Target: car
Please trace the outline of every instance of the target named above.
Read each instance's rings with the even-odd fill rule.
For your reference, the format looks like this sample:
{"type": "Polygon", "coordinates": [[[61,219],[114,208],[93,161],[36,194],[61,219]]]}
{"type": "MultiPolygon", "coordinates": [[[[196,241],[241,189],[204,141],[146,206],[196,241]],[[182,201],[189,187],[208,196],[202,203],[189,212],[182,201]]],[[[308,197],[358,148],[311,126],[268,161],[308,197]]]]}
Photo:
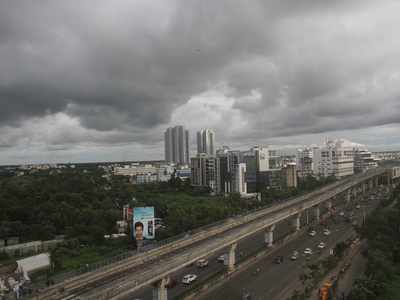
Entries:
{"type": "Polygon", "coordinates": [[[317,247],[320,249],[324,249],[326,245],[325,244],[324,242],[320,242],[317,247]]]}
{"type": "Polygon", "coordinates": [[[282,256],[277,256],[276,258],[275,256],[274,263],[278,264],[282,264],[284,260],[284,257],[282,256]]]}
{"type": "Polygon", "coordinates": [[[250,292],[246,291],[243,291],[242,294],[242,298],[240,299],[245,300],[251,300],[251,296],[250,292]]]}
{"type": "Polygon", "coordinates": [[[217,261],[223,263],[225,262],[225,254],[222,255],[221,254],[218,258],[217,256],[217,261]]]}
{"type": "Polygon", "coordinates": [[[313,230],[308,233],[310,236],[314,236],[318,233],[314,230],[313,230]]]}
{"type": "Polygon", "coordinates": [[[196,262],[197,267],[202,268],[207,267],[208,265],[208,260],[204,259],[201,259],[196,262]]]}
{"type": "Polygon", "coordinates": [[[304,251],[304,254],[309,255],[311,255],[313,253],[311,249],[310,248],[306,248],[304,251]]]}
{"type": "Polygon", "coordinates": [[[342,211],[338,214],[343,217],[345,216],[345,215],[344,211],[342,211]]]}
{"type": "Polygon", "coordinates": [[[360,204],[356,205],[356,209],[360,209],[362,207],[359,205],[360,204]]]}
{"type": "Polygon", "coordinates": [[[327,229],[324,229],[323,234],[326,236],[330,235],[330,233],[331,233],[329,229],[325,228],[327,229]]]}
{"type": "Polygon", "coordinates": [[[290,258],[292,260],[297,260],[298,256],[299,252],[298,254],[298,251],[294,251],[290,258]]]}
{"type": "Polygon", "coordinates": [[[190,284],[197,279],[197,275],[193,274],[188,274],[184,276],[182,280],[182,283],[185,284],[190,284]]]}

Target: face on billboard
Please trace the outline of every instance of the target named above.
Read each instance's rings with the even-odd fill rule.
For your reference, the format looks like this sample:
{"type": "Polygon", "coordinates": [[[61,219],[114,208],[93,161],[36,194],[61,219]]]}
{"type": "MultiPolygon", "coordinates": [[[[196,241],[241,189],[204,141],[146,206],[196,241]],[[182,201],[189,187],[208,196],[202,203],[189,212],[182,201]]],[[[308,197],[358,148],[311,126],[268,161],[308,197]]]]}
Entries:
{"type": "Polygon", "coordinates": [[[150,239],[154,239],[155,235],[154,220],[154,207],[136,207],[133,211],[133,221],[134,227],[133,234],[135,239],[137,240],[150,239]]]}
{"type": "Polygon", "coordinates": [[[143,233],[144,225],[140,222],[136,222],[134,228],[135,226],[135,232],[134,234],[136,238],[136,240],[143,240],[143,233]]]}

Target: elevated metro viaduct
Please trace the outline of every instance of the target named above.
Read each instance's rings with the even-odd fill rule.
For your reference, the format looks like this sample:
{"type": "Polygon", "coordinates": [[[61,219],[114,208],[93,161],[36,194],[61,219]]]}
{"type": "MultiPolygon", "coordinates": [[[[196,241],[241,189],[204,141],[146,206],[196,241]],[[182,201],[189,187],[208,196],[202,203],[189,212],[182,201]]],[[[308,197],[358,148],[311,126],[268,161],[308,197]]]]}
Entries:
{"type": "Polygon", "coordinates": [[[320,219],[320,210],[324,204],[328,209],[332,206],[332,202],[340,197],[344,197],[346,202],[350,202],[359,195],[367,193],[371,189],[380,185],[385,185],[388,190],[394,188],[399,184],[400,172],[396,173],[393,169],[378,168],[363,174],[359,174],[336,182],[311,193],[292,199],[280,204],[265,208],[243,215],[227,219],[223,223],[199,232],[187,238],[180,239],[147,252],[139,254],[95,271],[67,279],[63,282],[45,289],[34,298],[38,300],[45,299],[119,299],[147,285],[154,285],[153,299],[162,300],[167,300],[167,291],[166,284],[169,279],[169,275],[201,258],[209,256],[225,248],[229,247],[227,262],[228,272],[235,270],[235,253],[237,242],[264,229],[266,246],[272,247],[274,242],[274,231],[278,223],[289,218],[293,218],[294,231],[300,230],[300,218],[305,212],[314,211],[316,219],[320,219]]]}

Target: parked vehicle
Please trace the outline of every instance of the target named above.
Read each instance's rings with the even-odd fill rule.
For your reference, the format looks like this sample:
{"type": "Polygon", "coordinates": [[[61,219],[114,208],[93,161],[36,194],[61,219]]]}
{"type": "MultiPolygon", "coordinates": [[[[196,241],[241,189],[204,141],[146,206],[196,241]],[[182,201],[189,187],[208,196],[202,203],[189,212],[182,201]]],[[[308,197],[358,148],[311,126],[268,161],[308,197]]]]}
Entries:
{"type": "Polygon", "coordinates": [[[320,242],[317,247],[320,249],[324,249],[326,245],[325,244],[324,242],[320,242]]]}
{"type": "Polygon", "coordinates": [[[294,251],[290,258],[292,260],[297,260],[298,256],[299,252],[298,254],[298,251],[294,251]]]}
{"type": "Polygon", "coordinates": [[[323,234],[326,236],[330,235],[330,233],[331,233],[329,229],[327,229],[327,228],[323,230],[323,234]]]}

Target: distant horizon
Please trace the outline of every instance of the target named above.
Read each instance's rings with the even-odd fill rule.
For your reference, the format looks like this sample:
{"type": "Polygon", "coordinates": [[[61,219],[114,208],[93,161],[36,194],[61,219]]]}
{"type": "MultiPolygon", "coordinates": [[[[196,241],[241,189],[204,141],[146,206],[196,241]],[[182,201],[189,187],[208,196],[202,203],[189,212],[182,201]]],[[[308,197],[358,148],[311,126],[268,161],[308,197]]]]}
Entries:
{"type": "MultiPolygon", "coordinates": [[[[98,164],[105,163],[109,164],[120,163],[130,163],[161,162],[165,162],[165,159],[145,159],[139,160],[135,159],[117,160],[109,160],[87,161],[67,161],[61,162],[63,161],[53,162],[42,162],[20,163],[4,164],[0,163],[0,167],[8,167],[21,166],[55,164],[98,164]]],[[[284,155],[295,155],[296,150],[300,147],[280,148],[273,147],[272,149],[279,151],[284,155]],[[289,150],[285,154],[284,150],[289,150]]],[[[400,151],[400,147],[395,149],[386,150],[374,149],[371,148],[366,145],[368,150],[372,152],[395,152],[400,151]]],[[[251,148],[242,149],[234,148],[230,148],[233,150],[237,150],[244,151],[251,148]]],[[[198,152],[190,155],[190,157],[194,157],[198,152]]]]}

